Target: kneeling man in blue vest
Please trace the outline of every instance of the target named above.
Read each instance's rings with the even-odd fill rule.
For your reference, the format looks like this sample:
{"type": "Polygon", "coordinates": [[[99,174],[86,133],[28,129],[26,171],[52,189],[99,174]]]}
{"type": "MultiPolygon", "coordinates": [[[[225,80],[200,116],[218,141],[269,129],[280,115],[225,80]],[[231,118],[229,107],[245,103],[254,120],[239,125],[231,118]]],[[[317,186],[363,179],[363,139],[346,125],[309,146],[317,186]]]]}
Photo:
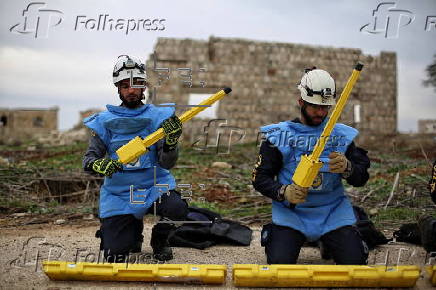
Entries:
{"type": "Polygon", "coordinates": [[[265,249],[268,264],[296,264],[301,248],[305,242],[319,242],[336,264],[349,265],[358,265],[367,264],[368,249],[357,230],[353,225],[356,221],[351,203],[344,193],[343,180],[353,186],[363,186],[369,178],[367,170],[370,166],[370,161],[365,150],[356,146],[353,140],[358,134],[358,130],[340,123],[336,124],[320,158],[323,165],[310,188],[300,187],[292,182],[293,175],[302,155],[311,153],[327,121],[329,110],[335,103],[336,94],[335,82],[328,72],[314,68],[306,70],[298,86],[300,94],[297,100],[300,111],[300,117],[295,119],[261,127],[264,137],[252,176],[252,182],[255,189],[272,200],[272,223],[263,226],[261,241],[265,249]]]}
{"type": "Polygon", "coordinates": [[[174,103],[167,106],[157,106],[147,103],[144,93],[147,87],[145,67],[138,58],[123,55],[118,58],[113,71],[113,83],[117,88],[119,96],[122,102],[119,106],[107,105],[107,110],[93,115],[85,119],[84,124],[92,131],[88,149],[85,154],[83,164],[85,171],[96,173],[105,176],[100,192],[99,214],[101,222],[101,226],[95,236],[101,239],[100,250],[104,250],[104,257],[107,262],[126,262],[130,253],[140,252],[143,240],[143,218],[145,214],[158,214],[163,221],[153,226],[150,244],[153,250],[153,257],[164,262],[173,258],[172,251],[168,242],[168,235],[175,225],[170,221],[184,221],[188,212],[188,206],[176,190],[175,179],[169,170],[174,166],[178,157],[178,140],[182,133],[182,123],[175,114],[174,103]],[[167,136],[149,148],[149,152],[139,157],[137,161],[132,164],[122,165],[118,160],[116,150],[137,136],[145,137],[154,132],[161,127],[167,136]]]}

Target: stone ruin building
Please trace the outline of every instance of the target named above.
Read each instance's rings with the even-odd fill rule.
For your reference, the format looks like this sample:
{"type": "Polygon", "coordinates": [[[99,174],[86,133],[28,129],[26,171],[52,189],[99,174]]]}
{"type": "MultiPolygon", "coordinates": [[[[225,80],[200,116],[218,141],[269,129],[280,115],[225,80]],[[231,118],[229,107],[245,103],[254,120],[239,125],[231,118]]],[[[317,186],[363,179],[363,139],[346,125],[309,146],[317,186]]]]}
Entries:
{"type": "Polygon", "coordinates": [[[12,109],[6,108],[0,108],[0,141],[4,143],[10,143],[16,141],[20,141],[39,135],[49,133],[58,129],[58,107],[54,107],[50,108],[41,109],[31,108],[16,108],[12,109]]]}
{"type": "MultiPolygon", "coordinates": [[[[241,143],[259,140],[258,128],[263,125],[292,119],[300,115],[296,100],[300,94],[296,86],[302,76],[304,69],[312,66],[329,71],[336,80],[337,91],[341,92],[358,60],[365,64],[359,80],[353,90],[340,121],[360,130],[360,141],[366,140],[383,139],[397,133],[397,67],[396,54],[392,52],[381,52],[378,56],[364,55],[360,49],[324,47],[289,43],[278,43],[212,37],[208,40],[159,38],[147,62],[148,74],[155,88],[151,93],[152,101],[156,103],[175,102],[179,105],[192,105],[227,86],[233,89],[231,95],[223,98],[215,108],[208,108],[211,112],[204,118],[197,118],[184,126],[185,138],[189,138],[191,142],[195,142],[199,136],[214,126],[221,131],[222,135],[228,134],[222,131],[230,131],[241,143]],[[213,119],[223,119],[220,121],[209,121],[213,119]]],[[[181,112],[189,108],[178,107],[176,111],[181,112]]]]}

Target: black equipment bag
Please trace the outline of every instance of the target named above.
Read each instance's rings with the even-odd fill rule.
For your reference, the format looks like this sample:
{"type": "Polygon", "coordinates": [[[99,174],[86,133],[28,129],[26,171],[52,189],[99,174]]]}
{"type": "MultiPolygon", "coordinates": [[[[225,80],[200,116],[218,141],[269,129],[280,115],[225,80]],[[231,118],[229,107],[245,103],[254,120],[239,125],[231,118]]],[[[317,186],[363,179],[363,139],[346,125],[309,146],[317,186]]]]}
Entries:
{"type": "Polygon", "coordinates": [[[204,208],[193,207],[189,207],[189,212],[187,216],[187,221],[203,222],[205,223],[186,223],[172,231],[169,237],[170,246],[181,247],[190,247],[200,249],[204,249],[214,245],[222,243],[239,246],[246,246],[250,245],[252,237],[252,230],[248,227],[234,221],[224,219],[223,220],[219,214],[204,208]]]}
{"type": "Polygon", "coordinates": [[[409,223],[401,225],[400,229],[394,232],[393,235],[396,239],[396,241],[401,242],[405,242],[417,245],[421,245],[421,236],[418,225],[417,223],[409,223]]]}

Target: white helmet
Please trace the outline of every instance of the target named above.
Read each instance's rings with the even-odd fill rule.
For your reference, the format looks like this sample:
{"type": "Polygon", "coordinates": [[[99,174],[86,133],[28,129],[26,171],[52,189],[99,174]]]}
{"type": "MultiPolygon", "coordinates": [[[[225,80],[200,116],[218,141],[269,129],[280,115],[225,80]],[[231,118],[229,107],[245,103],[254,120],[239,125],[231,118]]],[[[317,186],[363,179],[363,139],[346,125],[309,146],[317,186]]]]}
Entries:
{"type": "Polygon", "coordinates": [[[335,82],[328,72],[320,69],[316,69],[316,66],[311,69],[306,69],[304,74],[300,82],[297,87],[300,91],[302,99],[307,102],[312,104],[323,105],[335,105],[336,91],[335,82]]]}
{"type": "Polygon", "coordinates": [[[127,55],[120,55],[114,67],[113,74],[113,82],[115,87],[119,81],[126,79],[130,79],[131,75],[133,75],[133,78],[141,78],[145,80],[147,79],[145,68],[145,64],[141,63],[140,59],[135,57],[131,57],[127,55]]]}

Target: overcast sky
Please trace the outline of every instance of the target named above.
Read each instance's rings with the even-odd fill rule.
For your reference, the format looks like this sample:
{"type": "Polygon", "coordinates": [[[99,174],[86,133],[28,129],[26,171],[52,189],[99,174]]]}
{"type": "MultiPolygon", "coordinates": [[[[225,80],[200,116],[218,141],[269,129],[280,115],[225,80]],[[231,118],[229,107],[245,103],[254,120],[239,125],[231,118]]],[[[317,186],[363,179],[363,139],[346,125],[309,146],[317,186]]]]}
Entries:
{"type": "Polygon", "coordinates": [[[381,1],[323,0],[281,1],[277,0],[261,1],[224,0],[218,1],[85,1],[47,0],[31,6],[27,14],[27,26],[25,30],[23,12],[32,1],[2,0],[0,6],[0,107],[59,107],[59,129],[69,129],[80,120],[78,111],[90,108],[103,108],[106,103],[117,104],[118,97],[111,78],[112,69],[117,56],[123,54],[137,55],[144,61],[152,51],[158,37],[192,38],[206,40],[211,36],[243,38],[262,41],[286,42],[338,47],[359,48],[366,54],[378,54],[382,51],[393,51],[397,53],[398,69],[398,90],[399,118],[398,127],[400,131],[417,131],[417,119],[435,118],[436,94],[434,89],[422,87],[426,66],[431,63],[436,52],[436,1],[381,1]],[[164,20],[148,27],[157,27],[156,31],[142,29],[126,32],[126,28],[110,31],[106,25],[105,31],[86,29],[85,24],[90,28],[97,23],[100,14],[116,20],[121,19],[152,19],[164,20]],[[372,30],[374,21],[373,12],[380,3],[390,3],[381,6],[386,9],[377,13],[380,24],[390,15],[390,27],[388,34],[363,32],[359,29],[369,22],[366,31],[372,30]],[[34,26],[38,18],[39,24],[36,38],[34,26]]]}

